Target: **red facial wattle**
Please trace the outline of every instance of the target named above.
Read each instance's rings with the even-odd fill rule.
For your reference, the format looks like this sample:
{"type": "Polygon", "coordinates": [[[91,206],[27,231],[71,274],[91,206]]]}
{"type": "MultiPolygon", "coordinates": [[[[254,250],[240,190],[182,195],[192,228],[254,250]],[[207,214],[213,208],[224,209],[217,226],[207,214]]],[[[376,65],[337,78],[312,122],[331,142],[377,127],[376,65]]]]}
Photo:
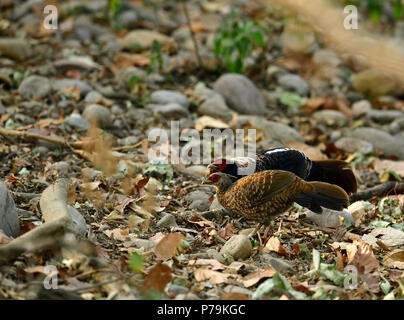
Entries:
{"type": "Polygon", "coordinates": [[[223,172],[227,165],[226,161],[224,160],[219,160],[213,163],[221,172],[223,172]]]}

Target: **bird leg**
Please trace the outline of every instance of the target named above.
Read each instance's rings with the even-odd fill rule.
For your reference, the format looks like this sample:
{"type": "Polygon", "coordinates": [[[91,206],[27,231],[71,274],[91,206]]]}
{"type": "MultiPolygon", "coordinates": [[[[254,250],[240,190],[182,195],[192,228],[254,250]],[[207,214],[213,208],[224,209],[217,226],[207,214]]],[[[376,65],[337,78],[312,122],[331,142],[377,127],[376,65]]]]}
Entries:
{"type": "Polygon", "coordinates": [[[258,224],[255,228],[248,236],[251,240],[253,237],[261,227],[262,225],[263,224],[259,223],[258,224]]]}

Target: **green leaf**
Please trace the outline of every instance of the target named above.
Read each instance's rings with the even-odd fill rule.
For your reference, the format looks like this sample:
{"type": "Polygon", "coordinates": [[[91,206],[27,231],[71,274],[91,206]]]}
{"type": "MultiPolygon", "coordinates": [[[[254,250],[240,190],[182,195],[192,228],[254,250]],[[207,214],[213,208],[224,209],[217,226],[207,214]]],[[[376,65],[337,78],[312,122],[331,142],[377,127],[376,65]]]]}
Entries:
{"type": "Polygon", "coordinates": [[[320,252],[314,249],[313,249],[312,253],[313,257],[313,269],[317,271],[318,269],[319,271],[320,265],[320,261],[321,259],[320,252]]]}
{"type": "Polygon", "coordinates": [[[280,97],[280,102],[285,105],[290,107],[294,107],[294,108],[303,106],[304,105],[304,101],[300,96],[299,94],[292,92],[284,92],[280,97]]]}
{"type": "Polygon", "coordinates": [[[385,227],[389,226],[390,224],[391,223],[386,221],[380,220],[373,220],[375,221],[371,221],[370,224],[371,226],[384,228],[385,227]]]}
{"type": "Polygon", "coordinates": [[[139,273],[143,270],[144,260],[142,255],[136,253],[132,253],[132,254],[130,257],[129,264],[133,272],[138,273],[139,273]]]}
{"type": "Polygon", "coordinates": [[[391,287],[390,283],[387,281],[380,283],[380,287],[384,293],[385,294],[387,295],[390,291],[391,287]]]}
{"type": "Polygon", "coordinates": [[[294,297],[296,299],[304,299],[307,297],[304,293],[294,290],[290,284],[281,274],[277,272],[271,279],[268,279],[261,284],[253,294],[253,299],[259,299],[265,296],[266,297],[276,298],[283,294],[294,297]]]}
{"type": "Polygon", "coordinates": [[[402,1],[400,0],[395,0],[393,6],[393,16],[395,20],[400,20],[402,18],[403,14],[403,8],[402,1]]]}

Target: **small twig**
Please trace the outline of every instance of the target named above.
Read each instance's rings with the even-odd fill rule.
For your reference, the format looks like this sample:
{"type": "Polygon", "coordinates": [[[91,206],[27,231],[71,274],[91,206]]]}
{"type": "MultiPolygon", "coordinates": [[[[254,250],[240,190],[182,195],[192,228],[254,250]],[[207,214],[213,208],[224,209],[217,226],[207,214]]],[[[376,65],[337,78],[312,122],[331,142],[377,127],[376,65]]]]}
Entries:
{"type": "Polygon", "coordinates": [[[370,199],[375,196],[379,197],[388,195],[391,192],[397,194],[399,194],[404,193],[404,182],[401,182],[389,181],[371,188],[361,192],[356,193],[350,196],[350,203],[353,203],[360,200],[366,200],[370,199]]]}
{"type": "Polygon", "coordinates": [[[125,146],[115,147],[111,149],[114,151],[124,151],[138,148],[138,147],[142,146],[143,142],[143,140],[133,145],[125,146]]]}
{"type": "Polygon", "coordinates": [[[195,48],[195,52],[198,62],[199,66],[202,70],[203,67],[203,64],[202,59],[199,52],[199,47],[193,30],[192,29],[191,21],[188,9],[184,0],[181,1],[185,15],[187,23],[191,36],[195,48]]]}

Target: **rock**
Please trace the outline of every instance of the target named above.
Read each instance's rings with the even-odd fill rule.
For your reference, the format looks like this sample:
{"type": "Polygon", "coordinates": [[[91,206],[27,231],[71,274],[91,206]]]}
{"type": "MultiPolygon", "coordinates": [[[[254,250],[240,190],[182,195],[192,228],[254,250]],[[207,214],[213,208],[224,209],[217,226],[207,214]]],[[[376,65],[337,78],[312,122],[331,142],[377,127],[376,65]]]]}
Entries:
{"type": "Polygon", "coordinates": [[[170,283],[169,283],[166,290],[170,295],[172,295],[176,296],[180,294],[185,294],[189,292],[189,289],[183,286],[178,285],[170,283]]]}
{"type": "Polygon", "coordinates": [[[352,115],[355,117],[359,117],[367,113],[372,110],[372,106],[370,102],[367,100],[361,100],[353,103],[351,108],[352,110],[352,115]]]}
{"type": "Polygon", "coordinates": [[[368,69],[360,72],[357,74],[355,76],[352,84],[355,90],[373,97],[398,93],[397,83],[391,76],[372,69],[368,69]]]}
{"type": "Polygon", "coordinates": [[[15,60],[22,61],[32,56],[33,52],[32,48],[27,39],[7,38],[0,38],[0,54],[6,56],[15,60]]]}
{"type": "Polygon", "coordinates": [[[242,128],[245,123],[249,122],[253,128],[261,130],[266,140],[272,140],[288,142],[289,141],[295,141],[304,142],[304,140],[298,132],[294,129],[286,125],[276,122],[267,120],[261,117],[255,116],[242,116],[244,115],[238,117],[237,127],[242,128]]]}
{"type": "Polygon", "coordinates": [[[18,89],[20,94],[22,98],[28,100],[28,99],[43,98],[47,97],[51,92],[51,86],[50,81],[46,78],[41,76],[33,75],[23,80],[20,85],[18,89]]]}
{"type": "Polygon", "coordinates": [[[81,213],[77,211],[74,207],[73,207],[69,205],[67,207],[71,218],[73,221],[75,234],[81,237],[85,237],[85,236],[87,232],[87,225],[85,220],[81,213]]]}
{"type": "Polygon", "coordinates": [[[316,44],[315,37],[313,30],[310,28],[301,24],[289,24],[285,26],[280,38],[283,54],[310,54],[313,50],[316,44]]]}
{"type": "MultiPolygon", "coordinates": [[[[404,118],[400,118],[395,120],[390,124],[389,129],[389,131],[391,134],[395,134],[399,133],[399,132],[404,130],[404,118]]],[[[1,111],[0,113],[1,115],[1,111]]]]}
{"type": "Polygon", "coordinates": [[[284,90],[289,91],[293,91],[297,93],[302,96],[307,96],[309,92],[309,86],[307,82],[302,78],[298,75],[292,74],[285,74],[287,75],[283,75],[278,78],[278,83],[284,90]]]}
{"type": "Polygon", "coordinates": [[[126,34],[121,43],[125,49],[136,50],[140,50],[149,49],[154,40],[158,41],[163,47],[169,44],[175,45],[174,39],[158,32],[151,30],[141,29],[137,29],[126,34]]]}
{"type": "Polygon", "coordinates": [[[53,168],[57,171],[59,175],[65,175],[69,172],[70,166],[67,162],[63,161],[61,161],[53,164],[52,167],[53,168]]]}
{"type": "Polygon", "coordinates": [[[353,153],[357,151],[362,152],[360,153],[367,154],[373,152],[374,148],[372,144],[366,141],[350,137],[344,137],[339,139],[339,140],[335,142],[335,146],[340,149],[343,150],[348,153],[353,153]]]}
{"type": "Polygon", "coordinates": [[[251,242],[249,238],[247,236],[243,235],[234,235],[225,243],[220,252],[220,253],[224,254],[228,254],[232,256],[235,260],[241,259],[243,260],[247,258],[251,255],[252,249],[251,242]]]}
{"type": "Polygon", "coordinates": [[[210,116],[216,118],[220,118],[226,121],[230,121],[232,118],[233,112],[226,104],[224,98],[219,95],[217,95],[213,97],[206,100],[199,106],[198,111],[199,114],[204,115],[210,116]]]}
{"type": "Polygon", "coordinates": [[[57,91],[75,86],[80,89],[82,97],[88,93],[94,89],[89,85],[89,84],[84,81],[75,79],[57,79],[59,80],[54,80],[51,85],[53,90],[57,91]]]}
{"type": "Polygon", "coordinates": [[[200,165],[195,165],[187,167],[184,171],[185,173],[198,178],[204,177],[206,172],[206,166],[200,165]]]}
{"type": "Polygon", "coordinates": [[[185,294],[178,294],[175,298],[175,300],[201,300],[195,293],[189,292],[185,294]]]}
{"type": "Polygon", "coordinates": [[[321,227],[337,227],[341,225],[340,220],[340,216],[344,218],[350,225],[354,225],[355,221],[348,211],[339,211],[333,210],[326,208],[322,208],[323,212],[320,214],[315,213],[309,210],[307,211],[306,215],[308,219],[317,225],[321,227]]]}
{"type": "Polygon", "coordinates": [[[84,131],[89,129],[90,127],[90,123],[79,114],[77,113],[72,113],[66,120],[65,118],[65,123],[66,123],[70,126],[80,131],[84,131]]]}
{"type": "Polygon", "coordinates": [[[87,93],[84,99],[84,102],[88,104],[96,103],[97,101],[102,99],[104,98],[102,94],[97,91],[91,91],[87,93]]]}
{"type": "Polygon", "coordinates": [[[230,73],[222,75],[215,83],[213,87],[215,91],[221,94],[225,99],[228,106],[232,109],[243,114],[265,115],[267,111],[265,99],[263,95],[254,84],[253,82],[243,75],[230,73]]]}
{"type": "Polygon", "coordinates": [[[315,64],[319,66],[323,66],[325,65],[333,67],[337,67],[341,64],[341,60],[335,52],[331,50],[327,49],[319,49],[314,52],[312,59],[315,64]]]}
{"type": "Polygon", "coordinates": [[[126,146],[133,145],[139,142],[139,138],[140,137],[136,136],[131,135],[133,136],[128,136],[124,138],[120,139],[117,139],[117,143],[122,146],[126,146]]]}
{"type": "Polygon", "coordinates": [[[112,117],[110,112],[109,109],[103,106],[96,104],[91,104],[86,107],[83,113],[83,118],[87,120],[91,123],[93,120],[99,127],[104,128],[111,126],[112,122],[112,117]]]}
{"type": "Polygon", "coordinates": [[[63,59],[57,60],[53,63],[54,67],[60,70],[64,70],[75,69],[87,71],[99,69],[97,70],[101,70],[101,66],[93,61],[92,58],[84,56],[78,56],[72,55],[67,58],[63,59]]]}
{"type": "Polygon", "coordinates": [[[159,91],[154,91],[151,95],[151,103],[154,104],[161,105],[165,105],[171,103],[175,103],[180,105],[186,109],[188,109],[189,105],[189,101],[187,97],[184,95],[182,93],[170,90],[157,90],[159,91]]]}
{"type": "Polygon", "coordinates": [[[210,208],[210,203],[209,199],[211,195],[205,192],[197,190],[197,191],[190,192],[190,193],[185,196],[185,200],[189,203],[189,208],[191,209],[195,209],[199,211],[206,211],[210,208]]]}
{"type": "Polygon", "coordinates": [[[131,247],[129,246],[134,246],[137,248],[144,248],[145,250],[149,250],[154,248],[156,245],[156,243],[150,240],[142,239],[133,239],[133,240],[127,243],[125,243],[125,246],[131,247]]]}
{"type": "Polygon", "coordinates": [[[342,112],[334,110],[320,110],[313,113],[312,117],[320,123],[331,127],[342,127],[346,125],[347,123],[347,119],[345,115],[342,112]]]}
{"type": "Polygon", "coordinates": [[[239,293],[244,294],[248,296],[252,296],[254,292],[250,290],[245,288],[232,285],[227,285],[224,289],[225,292],[228,293],[239,293]]]}
{"type": "Polygon", "coordinates": [[[112,114],[115,115],[121,115],[125,112],[124,111],[119,105],[112,105],[110,108],[112,114]]]}
{"type": "Polygon", "coordinates": [[[397,110],[380,110],[372,109],[374,110],[370,110],[367,114],[367,116],[375,122],[384,124],[386,123],[390,123],[399,118],[403,118],[404,116],[404,112],[397,110]]]}
{"type": "Polygon", "coordinates": [[[378,129],[364,127],[366,128],[358,128],[353,131],[349,136],[370,142],[375,148],[379,149],[386,155],[393,155],[402,160],[404,159],[404,142],[396,139],[388,133],[378,129]]]}
{"type": "Polygon", "coordinates": [[[370,204],[371,207],[371,203],[363,201],[357,201],[351,204],[350,204],[347,210],[355,220],[355,227],[359,227],[362,221],[367,214],[367,208],[370,204]]]}
{"type": "Polygon", "coordinates": [[[161,113],[164,117],[174,119],[180,119],[185,117],[185,118],[189,116],[189,113],[187,109],[177,103],[169,103],[165,105],[148,105],[147,107],[156,112],[161,113]]]}
{"type": "Polygon", "coordinates": [[[261,257],[261,259],[265,264],[269,264],[272,268],[279,272],[293,272],[294,270],[293,266],[289,264],[289,263],[282,259],[273,257],[269,254],[267,253],[263,253],[261,257]]]}
{"type": "Polygon", "coordinates": [[[166,214],[157,222],[156,226],[161,228],[162,227],[166,227],[177,226],[177,224],[174,216],[170,214],[166,214]]]}
{"type": "Polygon", "coordinates": [[[4,115],[2,114],[6,113],[6,109],[0,99],[0,115],[4,115]]]}
{"type": "Polygon", "coordinates": [[[6,236],[13,237],[17,237],[20,232],[20,228],[17,211],[14,201],[9,191],[4,183],[0,181],[0,228],[6,236]]]}
{"type": "Polygon", "coordinates": [[[226,259],[223,256],[223,255],[214,249],[208,249],[206,253],[210,259],[214,259],[223,264],[224,264],[226,259]]]}
{"type": "Polygon", "coordinates": [[[131,29],[131,28],[135,27],[138,22],[138,15],[136,11],[132,10],[127,10],[129,11],[125,11],[120,15],[119,20],[123,27],[127,29],[131,29]]]}

